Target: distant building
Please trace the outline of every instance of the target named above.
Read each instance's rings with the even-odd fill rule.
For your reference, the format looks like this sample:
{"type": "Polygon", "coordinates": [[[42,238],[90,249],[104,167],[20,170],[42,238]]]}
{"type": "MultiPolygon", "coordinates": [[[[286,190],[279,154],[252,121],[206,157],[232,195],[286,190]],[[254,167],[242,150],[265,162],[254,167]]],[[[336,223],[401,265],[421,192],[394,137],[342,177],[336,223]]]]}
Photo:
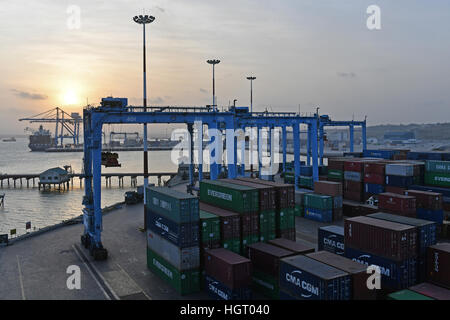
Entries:
{"type": "Polygon", "coordinates": [[[416,142],[415,133],[411,131],[407,132],[386,132],[384,135],[384,143],[399,144],[417,143],[416,142]]]}
{"type": "Polygon", "coordinates": [[[57,167],[56,168],[52,168],[47,170],[40,174],[39,178],[40,180],[40,184],[60,184],[71,181],[67,171],[61,168],[57,167]]]}

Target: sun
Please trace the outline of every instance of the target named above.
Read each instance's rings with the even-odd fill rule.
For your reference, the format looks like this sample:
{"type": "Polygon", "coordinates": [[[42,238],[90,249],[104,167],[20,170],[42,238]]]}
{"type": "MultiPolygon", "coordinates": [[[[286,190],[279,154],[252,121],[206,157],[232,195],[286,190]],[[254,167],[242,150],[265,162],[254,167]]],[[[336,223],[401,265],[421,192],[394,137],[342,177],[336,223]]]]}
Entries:
{"type": "Polygon", "coordinates": [[[67,90],[63,95],[63,99],[62,99],[64,104],[67,105],[74,105],[78,103],[78,99],[77,95],[74,90],[67,90]]]}

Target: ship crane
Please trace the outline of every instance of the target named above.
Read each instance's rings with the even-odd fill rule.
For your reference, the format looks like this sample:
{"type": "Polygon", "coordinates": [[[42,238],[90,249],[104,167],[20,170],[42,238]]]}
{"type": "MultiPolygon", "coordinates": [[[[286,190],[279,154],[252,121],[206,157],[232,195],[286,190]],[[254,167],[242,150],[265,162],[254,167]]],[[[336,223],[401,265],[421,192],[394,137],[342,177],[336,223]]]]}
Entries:
{"type": "Polygon", "coordinates": [[[31,123],[54,123],[55,125],[54,146],[59,147],[63,147],[63,143],[65,138],[73,139],[73,145],[79,145],[79,137],[80,125],[83,121],[81,116],[77,113],[69,114],[62,109],[58,107],[52,109],[38,114],[30,117],[24,118],[19,119],[19,121],[28,121],[31,123]]]}

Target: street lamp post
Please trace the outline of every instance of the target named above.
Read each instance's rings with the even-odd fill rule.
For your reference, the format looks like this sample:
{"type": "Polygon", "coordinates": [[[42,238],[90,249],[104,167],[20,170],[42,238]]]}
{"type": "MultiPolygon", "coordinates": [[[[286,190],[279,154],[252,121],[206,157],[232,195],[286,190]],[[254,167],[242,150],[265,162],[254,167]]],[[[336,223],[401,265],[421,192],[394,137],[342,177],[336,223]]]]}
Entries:
{"type": "Polygon", "coordinates": [[[212,65],[213,67],[213,108],[216,112],[217,110],[216,100],[215,91],[215,65],[220,63],[220,60],[214,59],[210,60],[207,60],[207,63],[212,65]]]}
{"type": "MultiPolygon", "coordinates": [[[[250,80],[251,85],[250,96],[250,111],[252,114],[253,102],[253,80],[257,79],[255,78],[257,77],[251,76],[246,78],[249,80],[250,80]]],[[[252,145],[253,147],[252,139],[249,140],[250,144],[250,165],[251,175],[253,175],[253,150],[252,145]]],[[[253,137],[253,130],[250,131],[251,137],[253,137]]]]}
{"type": "MultiPolygon", "coordinates": [[[[143,24],[143,104],[144,112],[148,111],[147,110],[147,94],[146,71],[146,32],[145,25],[152,23],[155,19],[155,17],[147,15],[140,15],[138,16],[134,16],[133,20],[138,24],[143,24]]],[[[145,206],[147,203],[146,191],[148,184],[148,154],[147,131],[147,124],[144,124],[143,132],[144,164],[144,228],[146,231],[147,227],[145,210],[145,206]]]]}

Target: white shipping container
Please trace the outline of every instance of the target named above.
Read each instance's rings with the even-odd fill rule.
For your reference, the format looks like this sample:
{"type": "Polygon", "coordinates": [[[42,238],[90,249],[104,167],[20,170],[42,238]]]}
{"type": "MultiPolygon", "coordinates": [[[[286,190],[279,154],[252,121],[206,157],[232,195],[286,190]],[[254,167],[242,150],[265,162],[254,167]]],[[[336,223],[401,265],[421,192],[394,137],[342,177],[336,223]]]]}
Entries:
{"type": "Polygon", "coordinates": [[[386,164],[385,170],[385,174],[388,175],[403,176],[407,177],[408,176],[413,176],[414,174],[414,164],[400,163],[398,164],[386,164]]]}
{"type": "Polygon", "coordinates": [[[198,268],[200,265],[200,250],[198,246],[185,248],[179,248],[174,244],[167,240],[161,237],[153,231],[147,230],[147,245],[150,249],[154,251],[172,265],[176,268],[181,271],[198,268]]]}
{"type": "Polygon", "coordinates": [[[362,177],[360,172],[352,171],[344,171],[344,178],[345,180],[354,181],[360,182],[362,177]]]}

